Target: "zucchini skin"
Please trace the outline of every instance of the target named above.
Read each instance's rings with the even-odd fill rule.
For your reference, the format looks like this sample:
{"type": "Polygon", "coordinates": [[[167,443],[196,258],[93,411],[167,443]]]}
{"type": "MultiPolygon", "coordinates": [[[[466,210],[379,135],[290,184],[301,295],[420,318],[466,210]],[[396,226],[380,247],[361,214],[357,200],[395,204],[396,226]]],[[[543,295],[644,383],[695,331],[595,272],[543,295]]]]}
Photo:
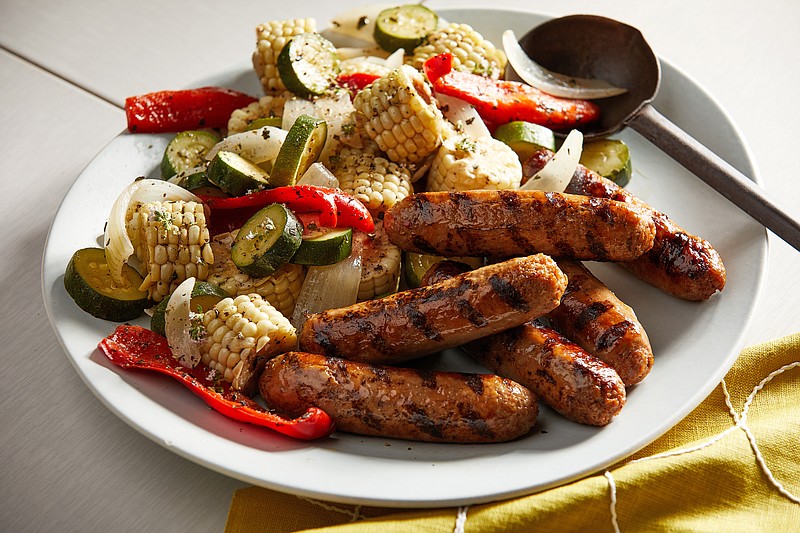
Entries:
{"type": "MultiPolygon", "coordinates": [[[[86,273],[81,270],[80,263],[87,254],[103,254],[104,261],[104,251],[99,248],[84,248],[75,252],[69,262],[65,270],[64,279],[65,290],[82,310],[97,318],[114,322],[124,322],[139,317],[150,301],[144,292],[142,298],[126,300],[115,298],[97,291],[86,279],[86,273]]],[[[128,276],[139,276],[129,265],[124,268],[129,269],[128,276]]]]}

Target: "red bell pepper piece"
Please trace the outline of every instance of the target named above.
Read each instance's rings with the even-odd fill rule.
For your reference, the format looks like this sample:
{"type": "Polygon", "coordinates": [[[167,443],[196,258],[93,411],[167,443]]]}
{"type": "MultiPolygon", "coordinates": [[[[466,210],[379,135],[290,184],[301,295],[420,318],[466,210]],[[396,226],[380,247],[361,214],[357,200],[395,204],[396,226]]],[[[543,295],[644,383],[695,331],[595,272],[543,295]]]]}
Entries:
{"type": "Polygon", "coordinates": [[[360,72],[356,72],[356,73],[341,75],[337,77],[337,84],[342,87],[352,90],[353,92],[357,92],[363,89],[372,83],[381,76],[378,75],[360,72]]]}
{"type": "Polygon", "coordinates": [[[423,66],[424,72],[433,86],[435,92],[459,98],[471,104],[492,131],[501,125],[513,121],[527,121],[548,127],[555,130],[569,130],[600,119],[600,108],[595,104],[587,100],[561,98],[550,95],[526,84],[512,81],[496,80],[467,72],[453,71],[452,66],[452,53],[443,53],[428,59],[423,66]]]}
{"type": "Polygon", "coordinates": [[[319,224],[325,227],[351,227],[368,233],[374,231],[374,222],[369,212],[359,200],[339,190],[308,185],[295,185],[263,190],[243,196],[231,198],[224,198],[201,196],[202,201],[211,209],[210,221],[212,233],[216,234],[241,227],[255,212],[269,204],[276,203],[284,204],[293,211],[299,213],[319,212],[319,224]]]}
{"type": "Polygon", "coordinates": [[[320,439],[329,435],[334,431],[334,423],[328,414],[316,407],[311,407],[301,416],[293,419],[285,418],[267,410],[244,394],[231,389],[229,384],[223,381],[215,382],[209,379],[207,368],[199,366],[193,369],[183,367],[173,356],[165,338],[148,329],[133,325],[119,325],[114,332],[99,343],[99,348],[113,363],[124,368],[135,368],[151,370],[171,376],[185,385],[208,404],[211,408],[232,419],[269,428],[290,437],[306,440],[320,439]]]}
{"type": "Polygon", "coordinates": [[[220,87],[204,87],[195,89],[155,92],[127,98],[125,102],[125,109],[129,131],[133,133],[154,133],[177,132],[200,128],[225,128],[233,111],[248,105],[258,99],[244,93],[220,87]]]}

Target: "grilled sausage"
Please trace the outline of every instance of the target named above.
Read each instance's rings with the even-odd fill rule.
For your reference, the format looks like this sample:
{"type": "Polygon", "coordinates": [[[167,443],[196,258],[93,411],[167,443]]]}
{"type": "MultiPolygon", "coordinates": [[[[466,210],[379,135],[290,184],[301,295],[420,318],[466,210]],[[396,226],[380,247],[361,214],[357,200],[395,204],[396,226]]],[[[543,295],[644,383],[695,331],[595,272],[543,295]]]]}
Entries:
{"type": "Polygon", "coordinates": [[[286,413],[303,413],[309,405],[319,407],[332,417],[338,429],[358,434],[437,442],[479,443],[507,441],[525,434],[531,429],[538,413],[538,401],[526,388],[510,380],[487,374],[471,374],[387,367],[300,352],[288,352],[268,361],[259,383],[261,394],[267,404],[286,413]]]}
{"type": "Polygon", "coordinates": [[[652,247],[656,228],[648,212],[639,207],[610,200],[532,190],[520,191],[471,190],[454,192],[428,192],[411,195],[396,204],[385,214],[384,227],[391,242],[405,250],[447,256],[477,256],[506,257],[542,253],[557,257],[606,261],[626,261],[640,256],[652,247]]]}
{"type": "MultiPolygon", "coordinates": [[[[580,423],[599,426],[607,425],[620,412],[626,401],[626,392],[623,382],[613,369],[554,330],[535,320],[511,329],[467,343],[461,347],[482,365],[502,376],[518,382],[533,392],[538,398],[568,419],[580,423]]],[[[444,280],[469,270],[470,266],[454,261],[443,261],[432,266],[422,278],[422,285],[444,280]]]]}
{"type": "Polygon", "coordinates": [[[516,258],[468,272],[437,284],[399,292],[381,299],[363,302],[344,308],[329,310],[309,316],[299,335],[300,350],[374,363],[392,364],[460,345],[470,340],[516,326],[546,313],[557,306],[566,286],[567,279],[549,256],[539,255],[516,258]]]}
{"type": "Polygon", "coordinates": [[[653,365],[653,354],[647,334],[631,308],[625,304],[601,281],[580,263],[561,260],[559,266],[569,279],[567,288],[558,307],[549,313],[548,317],[556,329],[587,351],[605,362],[616,370],[627,387],[643,381],[653,365]]]}
{"type": "MultiPolygon", "coordinates": [[[[700,237],[692,235],[676,224],[666,215],[654,209],[628,191],[579,164],[566,190],[568,193],[615,200],[638,206],[649,211],[655,224],[655,240],[651,249],[639,257],[619,264],[644,281],[668,293],[685,300],[698,301],[707,299],[718,291],[723,290],[726,280],[726,271],[720,256],[710,243],[700,237]]],[[[549,150],[539,150],[524,163],[524,175],[531,176],[540,170],[553,155],[549,150]]]]}

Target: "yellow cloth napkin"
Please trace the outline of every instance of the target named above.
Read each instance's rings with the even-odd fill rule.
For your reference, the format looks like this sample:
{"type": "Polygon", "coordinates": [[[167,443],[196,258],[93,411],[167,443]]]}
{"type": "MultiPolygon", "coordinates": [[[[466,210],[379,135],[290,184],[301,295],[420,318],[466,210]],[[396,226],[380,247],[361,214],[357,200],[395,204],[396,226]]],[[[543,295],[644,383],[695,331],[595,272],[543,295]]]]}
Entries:
{"type": "Polygon", "coordinates": [[[539,531],[674,531],[753,532],[800,531],[800,333],[745,349],[723,381],[701,405],[660,439],[605,471],[545,492],[496,503],[432,510],[402,510],[339,504],[307,499],[255,487],[239,490],[233,496],[226,528],[226,533],[307,531],[344,533],[391,532],[494,532],[509,533],[539,531]]]}

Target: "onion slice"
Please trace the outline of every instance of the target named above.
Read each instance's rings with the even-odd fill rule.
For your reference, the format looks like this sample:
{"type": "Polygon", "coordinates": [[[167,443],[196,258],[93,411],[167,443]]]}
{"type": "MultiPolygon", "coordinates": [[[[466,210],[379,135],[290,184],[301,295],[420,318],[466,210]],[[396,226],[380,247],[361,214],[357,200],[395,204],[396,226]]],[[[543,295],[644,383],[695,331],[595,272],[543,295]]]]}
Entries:
{"type": "Polygon", "coordinates": [[[104,237],[104,245],[106,258],[113,281],[120,287],[126,287],[130,284],[123,274],[123,267],[133,253],[134,249],[126,228],[129,213],[134,209],[137,203],[146,203],[156,201],[174,201],[178,200],[202,202],[197,196],[177,185],[163,180],[145,179],[135,181],[125,188],[115,201],[112,207],[106,226],[104,237]]]}
{"type": "Polygon", "coordinates": [[[351,46],[354,42],[375,43],[373,35],[377,18],[381,11],[394,6],[396,4],[370,4],[353,8],[338,15],[331,20],[329,27],[322,34],[337,46],[351,46]]]}
{"type": "Polygon", "coordinates": [[[399,48],[384,60],[384,66],[391,71],[401,67],[404,63],[405,50],[403,48],[399,48]]]}
{"type": "Polygon", "coordinates": [[[339,187],[339,181],[322,163],[314,162],[296,183],[298,185],[311,185],[319,187],[338,189],[339,187]]]}
{"type": "Polygon", "coordinates": [[[184,366],[193,368],[201,361],[200,342],[192,337],[192,324],[191,299],[195,284],[195,277],[190,277],[181,283],[170,296],[165,312],[165,335],[173,355],[184,366]]]}
{"type": "Polygon", "coordinates": [[[354,232],[351,254],[345,259],[332,265],[317,267],[309,267],[300,292],[297,299],[294,312],[290,321],[299,333],[309,315],[331,309],[345,307],[356,303],[361,276],[363,240],[366,235],[361,232],[354,232]]]}
{"type": "Polygon", "coordinates": [[[434,96],[439,103],[443,114],[449,121],[455,125],[457,129],[471,139],[476,139],[482,137],[492,137],[489,130],[475,108],[464,100],[451,96],[438,93],[434,96]]]}
{"type": "Polygon", "coordinates": [[[547,192],[564,192],[578,166],[582,150],[583,136],[579,130],[572,130],[554,156],[546,165],[523,185],[519,190],[539,190],[547,192]]]}
{"type": "Polygon", "coordinates": [[[535,62],[525,53],[512,30],[506,30],[502,36],[503,47],[510,65],[523,81],[542,91],[555,96],[576,99],[597,99],[615,96],[625,93],[627,89],[617,87],[604,80],[593,78],[581,78],[555,73],[543,67],[535,62]]]}
{"type": "Polygon", "coordinates": [[[288,132],[283,129],[271,126],[265,126],[258,129],[241,132],[228,136],[211,148],[205,156],[205,160],[212,160],[219,151],[228,151],[233,152],[256,164],[272,160],[276,158],[288,132]]]}

